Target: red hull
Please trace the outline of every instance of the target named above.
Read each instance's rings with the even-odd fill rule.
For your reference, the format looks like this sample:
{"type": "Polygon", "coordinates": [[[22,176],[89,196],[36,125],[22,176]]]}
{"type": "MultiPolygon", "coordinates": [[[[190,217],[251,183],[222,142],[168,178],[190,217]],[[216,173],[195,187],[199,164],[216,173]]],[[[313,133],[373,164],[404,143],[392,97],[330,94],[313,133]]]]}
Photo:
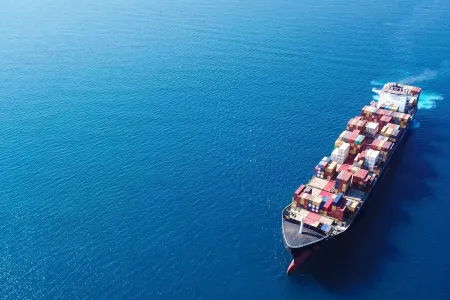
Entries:
{"type": "Polygon", "coordinates": [[[313,252],[312,250],[307,250],[301,254],[292,260],[292,261],[287,270],[287,274],[290,275],[296,270],[310,257],[313,252]]]}

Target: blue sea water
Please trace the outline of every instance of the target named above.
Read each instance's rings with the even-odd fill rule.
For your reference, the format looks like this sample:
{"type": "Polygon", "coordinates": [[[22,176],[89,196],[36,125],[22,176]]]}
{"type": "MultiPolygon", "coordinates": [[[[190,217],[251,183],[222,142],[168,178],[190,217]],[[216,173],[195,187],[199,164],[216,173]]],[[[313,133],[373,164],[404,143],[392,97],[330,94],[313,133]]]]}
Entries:
{"type": "Polygon", "coordinates": [[[258,299],[446,299],[450,290],[449,194],[450,98],[450,2],[445,0],[317,1],[272,0],[226,1],[191,0],[177,1],[110,0],[44,1],[3,1],[0,16],[0,292],[1,299],[258,299]],[[296,187],[310,176],[315,163],[330,152],[333,142],[348,120],[373,98],[371,90],[389,79],[420,85],[424,90],[416,127],[359,224],[341,239],[330,242],[305,264],[300,273],[288,278],[284,273],[291,259],[282,245],[280,215],[296,187]]]}

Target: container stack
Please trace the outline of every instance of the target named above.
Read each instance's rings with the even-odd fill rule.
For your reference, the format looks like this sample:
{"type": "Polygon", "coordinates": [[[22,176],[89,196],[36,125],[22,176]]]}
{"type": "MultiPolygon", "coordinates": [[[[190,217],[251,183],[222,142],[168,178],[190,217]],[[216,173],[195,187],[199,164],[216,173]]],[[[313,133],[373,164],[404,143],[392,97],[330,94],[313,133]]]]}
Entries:
{"type": "Polygon", "coordinates": [[[319,195],[315,197],[314,197],[311,202],[312,203],[308,204],[308,210],[313,211],[311,212],[319,213],[319,211],[324,204],[324,200],[323,196],[319,195]]]}
{"type": "Polygon", "coordinates": [[[356,166],[357,168],[358,164],[359,160],[360,160],[361,155],[359,152],[355,157],[353,161],[353,166],[356,166]]]}
{"type": "Polygon", "coordinates": [[[328,216],[330,216],[340,221],[342,221],[345,213],[346,207],[346,203],[347,201],[343,198],[343,194],[341,193],[339,193],[335,198],[332,203],[331,209],[328,214],[328,216]]]}
{"type": "Polygon", "coordinates": [[[391,150],[394,144],[391,142],[389,141],[387,141],[383,143],[381,147],[380,156],[381,161],[386,162],[390,155],[391,150]]]}
{"type": "Polygon", "coordinates": [[[339,164],[343,164],[347,158],[349,154],[350,150],[350,144],[346,143],[344,143],[338,148],[334,149],[331,156],[331,160],[338,163],[339,164]]]}
{"type": "Polygon", "coordinates": [[[348,164],[344,164],[342,165],[338,168],[338,172],[345,171],[349,172],[353,174],[357,171],[358,168],[359,167],[348,164]]]}
{"type": "Polygon", "coordinates": [[[332,193],[334,191],[335,185],[335,181],[329,181],[325,186],[323,190],[324,191],[332,193]]]}
{"type": "Polygon", "coordinates": [[[399,107],[398,105],[392,104],[388,105],[384,104],[383,106],[382,104],[380,108],[386,110],[388,110],[394,112],[398,111],[399,107]]]}
{"type": "Polygon", "coordinates": [[[392,114],[393,122],[396,124],[400,125],[401,128],[406,128],[407,125],[411,117],[411,115],[409,114],[398,112],[396,112],[392,114]]]}
{"type": "Polygon", "coordinates": [[[366,125],[365,131],[365,135],[371,138],[373,138],[379,131],[379,124],[374,122],[368,122],[366,125]]]}
{"type": "Polygon", "coordinates": [[[388,142],[383,139],[374,139],[374,140],[371,144],[370,146],[372,150],[376,150],[380,151],[384,148],[382,148],[384,143],[386,142],[388,142]]]}
{"type": "Polygon", "coordinates": [[[332,205],[334,201],[337,196],[338,195],[333,194],[325,204],[323,208],[324,214],[324,215],[328,215],[330,213],[332,206],[332,205]]]}
{"type": "Polygon", "coordinates": [[[332,179],[336,171],[337,166],[337,162],[336,161],[333,161],[329,162],[325,169],[324,175],[325,173],[325,178],[329,180],[332,179]]]}
{"type": "Polygon", "coordinates": [[[392,117],[390,116],[383,116],[380,120],[379,125],[381,126],[378,128],[382,128],[387,124],[392,122],[392,117]]]}
{"type": "Polygon", "coordinates": [[[335,142],[335,148],[339,148],[344,142],[347,143],[348,139],[348,138],[352,133],[353,132],[349,131],[346,130],[341,133],[338,138],[335,142]]]}
{"type": "Polygon", "coordinates": [[[372,121],[376,120],[375,115],[378,109],[376,107],[372,106],[364,106],[362,110],[361,115],[367,121],[372,121]]]}
{"type": "Polygon", "coordinates": [[[358,153],[354,159],[353,166],[361,168],[363,167],[364,159],[362,155],[362,153],[358,153]]]}
{"type": "Polygon", "coordinates": [[[360,168],[354,174],[352,180],[352,186],[358,189],[365,191],[369,180],[368,175],[368,171],[360,168]]]}
{"type": "Polygon", "coordinates": [[[351,213],[353,214],[356,210],[356,209],[359,204],[359,202],[351,200],[347,200],[347,210],[351,213]]]}
{"type": "Polygon", "coordinates": [[[388,124],[384,126],[380,133],[384,136],[389,138],[387,139],[392,142],[396,142],[400,132],[399,125],[391,124],[393,123],[388,123],[388,124]]]}
{"type": "Polygon", "coordinates": [[[390,139],[388,137],[381,135],[377,135],[375,138],[375,139],[380,140],[388,141],[390,139]]]}
{"type": "Polygon", "coordinates": [[[299,206],[304,209],[308,209],[310,203],[313,196],[311,194],[304,192],[300,195],[300,197],[299,206]]]}
{"type": "Polygon", "coordinates": [[[335,188],[338,192],[343,193],[345,193],[348,189],[349,188],[351,183],[352,173],[348,171],[341,171],[337,177],[336,180],[335,188]]]}
{"type": "Polygon", "coordinates": [[[345,128],[349,131],[358,130],[361,132],[363,132],[365,127],[366,122],[360,115],[349,120],[348,124],[347,122],[347,128],[345,128]]]}
{"type": "Polygon", "coordinates": [[[350,166],[351,165],[345,164],[340,165],[337,169],[337,171],[338,175],[341,171],[348,171],[348,170],[350,166]]]}
{"type": "Polygon", "coordinates": [[[334,148],[338,148],[344,143],[340,136],[335,142],[334,147],[334,148]]]}
{"type": "Polygon", "coordinates": [[[393,113],[391,110],[381,109],[382,108],[378,109],[376,113],[375,114],[377,120],[380,121],[382,117],[386,116],[390,117],[393,113]]]}
{"type": "Polygon", "coordinates": [[[379,157],[380,151],[369,149],[371,150],[368,150],[365,156],[364,166],[368,169],[372,171],[373,171],[375,166],[378,162],[379,161],[379,157]]]}
{"type": "Polygon", "coordinates": [[[304,224],[305,223],[314,227],[319,227],[320,223],[319,221],[321,216],[313,212],[309,212],[304,220],[304,224]]]}
{"type": "Polygon", "coordinates": [[[305,188],[305,185],[301,185],[295,192],[293,198],[293,203],[295,207],[300,207],[301,201],[301,195],[303,192],[305,188]]]}
{"type": "Polygon", "coordinates": [[[363,135],[358,135],[354,142],[350,144],[350,154],[355,155],[359,153],[364,142],[365,138],[365,136],[363,135]]]}
{"type": "MultiPolygon", "coordinates": [[[[338,140],[342,140],[345,144],[346,143],[350,144],[350,149],[349,154],[355,155],[359,152],[364,141],[365,137],[365,136],[360,134],[360,130],[356,129],[355,128],[352,132],[348,131],[344,131],[340,136],[338,140]]],[[[335,146],[339,143],[336,141],[335,146]]]]}
{"type": "Polygon", "coordinates": [[[354,131],[344,131],[339,137],[343,142],[351,144],[349,143],[351,143],[357,138],[358,134],[358,130],[354,131]]]}
{"type": "Polygon", "coordinates": [[[324,178],[325,176],[325,170],[328,164],[331,160],[332,159],[328,157],[324,157],[318,164],[315,168],[314,171],[314,175],[320,178],[324,178]]]}
{"type": "Polygon", "coordinates": [[[320,194],[321,197],[322,195],[323,201],[319,209],[319,213],[323,215],[325,215],[327,214],[327,210],[325,210],[325,205],[331,200],[329,199],[334,199],[334,198],[336,195],[330,192],[325,191],[323,190],[320,194]]]}

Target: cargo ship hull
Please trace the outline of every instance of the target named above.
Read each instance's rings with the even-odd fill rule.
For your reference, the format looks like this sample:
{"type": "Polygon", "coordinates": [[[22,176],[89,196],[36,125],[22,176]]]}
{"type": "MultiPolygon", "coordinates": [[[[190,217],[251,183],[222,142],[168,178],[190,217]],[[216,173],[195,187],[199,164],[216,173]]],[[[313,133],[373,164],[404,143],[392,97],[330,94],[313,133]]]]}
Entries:
{"type": "MultiPolygon", "coordinates": [[[[345,231],[338,235],[329,237],[328,236],[309,229],[303,229],[303,233],[299,236],[300,224],[289,221],[282,217],[282,228],[285,247],[291,254],[294,259],[300,256],[305,252],[313,252],[319,248],[325,242],[333,238],[337,238],[349,229],[353,225],[357,222],[366,206],[367,202],[371,200],[378,189],[379,185],[381,189],[382,180],[389,170],[391,162],[389,162],[380,174],[380,176],[377,185],[372,188],[368,194],[367,198],[364,205],[360,209],[357,216],[355,218],[349,225],[345,231]],[[291,241],[296,238],[304,240],[297,246],[291,245],[286,241],[291,241]],[[315,238],[310,238],[306,240],[308,236],[315,236],[315,238]]],[[[407,138],[408,132],[405,132],[403,139],[399,143],[399,148],[407,138]]],[[[283,215],[287,214],[290,207],[290,204],[283,209],[283,215]]],[[[391,158],[394,158],[395,152],[391,158]]]]}
{"type": "MultiPolygon", "coordinates": [[[[403,147],[408,136],[413,123],[414,118],[417,112],[417,107],[414,107],[409,110],[410,119],[406,126],[402,129],[391,150],[391,154],[383,164],[376,179],[364,194],[361,199],[360,206],[354,213],[351,218],[349,218],[343,223],[337,222],[333,223],[333,234],[319,230],[306,224],[302,218],[300,221],[297,215],[296,218],[291,217],[295,211],[294,202],[283,209],[282,214],[282,230],[284,243],[287,250],[291,253],[293,259],[288,269],[288,274],[290,274],[300,267],[301,264],[316,250],[323,244],[331,239],[336,238],[348,230],[361,217],[361,213],[366,206],[368,201],[374,197],[376,191],[381,188],[382,180],[392,165],[392,161],[398,152],[400,147],[403,147]]],[[[417,104],[420,93],[420,88],[417,97],[417,104]]]]}

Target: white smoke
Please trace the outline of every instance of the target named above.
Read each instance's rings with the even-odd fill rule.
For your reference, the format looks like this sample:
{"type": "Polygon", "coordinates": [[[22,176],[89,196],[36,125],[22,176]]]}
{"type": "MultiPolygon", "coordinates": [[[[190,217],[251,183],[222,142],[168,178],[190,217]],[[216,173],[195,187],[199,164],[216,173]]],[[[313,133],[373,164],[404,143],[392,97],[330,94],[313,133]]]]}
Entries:
{"type": "Polygon", "coordinates": [[[436,79],[438,76],[438,71],[436,70],[425,69],[421,74],[417,75],[413,75],[400,80],[399,81],[400,83],[407,84],[412,84],[426,81],[430,81],[436,79]]]}
{"type": "Polygon", "coordinates": [[[442,61],[438,69],[434,70],[430,69],[426,69],[421,73],[422,74],[409,76],[403,79],[399,80],[400,83],[407,84],[411,84],[429,81],[436,79],[440,76],[442,75],[446,75],[450,74],[450,60],[447,59],[442,61]]]}

